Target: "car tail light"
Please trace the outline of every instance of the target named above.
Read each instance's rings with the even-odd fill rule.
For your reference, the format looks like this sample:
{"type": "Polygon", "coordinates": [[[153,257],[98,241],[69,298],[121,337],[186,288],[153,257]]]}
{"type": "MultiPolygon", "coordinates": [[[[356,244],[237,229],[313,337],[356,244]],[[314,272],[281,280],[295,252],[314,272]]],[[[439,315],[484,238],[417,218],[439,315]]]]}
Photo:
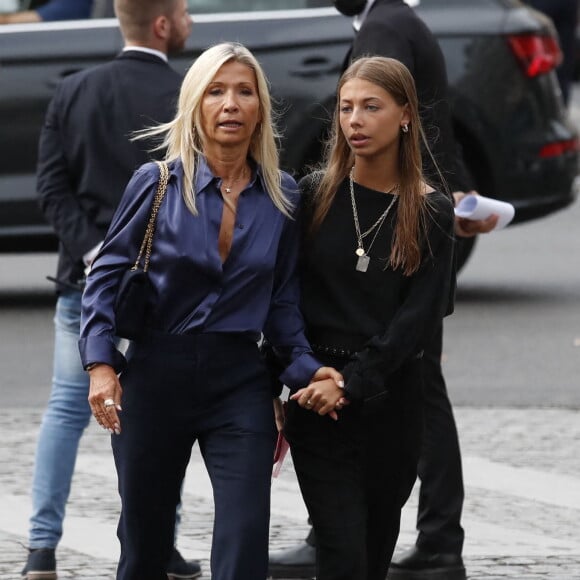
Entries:
{"type": "Polygon", "coordinates": [[[557,38],[551,36],[529,35],[514,35],[508,37],[508,41],[513,52],[524,71],[527,76],[532,78],[549,72],[558,66],[562,61],[562,53],[559,46],[557,38]]]}
{"type": "Polygon", "coordinates": [[[547,158],[559,156],[565,153],[570,152],[580,151],[580,142],[578,138],[555,142],[545,145],[540,149],[539,156],[542,158],[547,158]]]}

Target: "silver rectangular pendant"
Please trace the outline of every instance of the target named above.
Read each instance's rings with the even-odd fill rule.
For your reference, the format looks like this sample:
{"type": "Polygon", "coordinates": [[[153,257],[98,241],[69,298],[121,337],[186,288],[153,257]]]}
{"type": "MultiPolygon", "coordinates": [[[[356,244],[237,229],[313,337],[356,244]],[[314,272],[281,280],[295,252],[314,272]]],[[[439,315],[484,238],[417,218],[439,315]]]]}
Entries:
{"type": "Polygon", "coordinates": [[[366,272],[370,261],[370,257],[368,255],[364,254],[363,255],[358,257],[356,266],[356,270],[360,272],[366,272]]]}

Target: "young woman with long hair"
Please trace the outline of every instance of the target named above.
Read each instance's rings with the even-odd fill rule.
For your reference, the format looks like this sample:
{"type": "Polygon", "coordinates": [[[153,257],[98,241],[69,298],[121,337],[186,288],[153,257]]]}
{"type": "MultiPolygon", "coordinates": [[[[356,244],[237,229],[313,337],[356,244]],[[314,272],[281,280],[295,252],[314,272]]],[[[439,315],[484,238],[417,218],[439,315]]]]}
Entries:
{"type": "Polygon", "coordinates": [[[392,58],[372,57],[355,61],[340,78],[333,128],[322,169],[305,177],[300,184],[304,197],[305,217],[301,272],[302,286],[301,305],[311,346],[319,359],[343,372],[344,390],[331,380],[318,381],[293,393],[288,407],[285,434],[289,441],[298,478],[316,536],[317,580],[384,580],[399,531],[400,511],[415,481],[422,422],[421,367],[422,350],[448,310],[453,272],[453,208],[449,197],[426,184],[421,171],[421,130],[414,81],[405,66],[392,58]],[[327,416],[330,411],[338,412],[337,422],[327,416]]]}

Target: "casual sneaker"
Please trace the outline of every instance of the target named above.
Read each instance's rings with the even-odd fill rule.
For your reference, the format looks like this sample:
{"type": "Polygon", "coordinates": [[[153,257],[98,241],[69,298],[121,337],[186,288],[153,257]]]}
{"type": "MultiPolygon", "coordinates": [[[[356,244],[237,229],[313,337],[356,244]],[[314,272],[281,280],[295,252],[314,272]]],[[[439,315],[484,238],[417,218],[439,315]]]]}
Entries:
{"type": "Polygon", "coordinates": [[[202,575],[201,567],[198,561],[194,560],[185,560],[177,549],[174,547],[167,569],[167,575],[169,580],[188,580],[198,578],[202,575]]]}
{"type": "Polygon", "coordinates": [[[55,549],[40,548],[38,549],[29,549],[29,553],[26,564],[21,573],[22,578],[29,580],[57,580],[55,552],[55,549]]]}

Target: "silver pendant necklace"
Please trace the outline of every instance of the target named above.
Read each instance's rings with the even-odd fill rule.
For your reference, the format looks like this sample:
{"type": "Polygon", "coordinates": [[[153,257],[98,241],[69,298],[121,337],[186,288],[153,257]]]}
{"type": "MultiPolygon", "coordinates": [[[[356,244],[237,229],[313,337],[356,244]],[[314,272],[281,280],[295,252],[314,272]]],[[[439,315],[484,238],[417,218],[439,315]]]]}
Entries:
{"type": "MultiPolygon", "coordinates": [[[[354,251],[357,256],[356,270],[363,273],[367,271],[370,261],[369,253],[376,239],[379,232],[391,209],[398,198],[398,195],[394,195],[388,207],[379,217],[371,227],[364,232],[361,233],[354,191],[353,180],[354,167],[350,170],[349,178],[350,192],[352,208],[353,212],[354,224],[357,237],[357,249],[354,251]],[[363,243],[365,237],[374,232],[374,235],[366,251],[363,243]]],[[[398,185],[391,190],[385,193],[397,192],[398,185]]]]}

